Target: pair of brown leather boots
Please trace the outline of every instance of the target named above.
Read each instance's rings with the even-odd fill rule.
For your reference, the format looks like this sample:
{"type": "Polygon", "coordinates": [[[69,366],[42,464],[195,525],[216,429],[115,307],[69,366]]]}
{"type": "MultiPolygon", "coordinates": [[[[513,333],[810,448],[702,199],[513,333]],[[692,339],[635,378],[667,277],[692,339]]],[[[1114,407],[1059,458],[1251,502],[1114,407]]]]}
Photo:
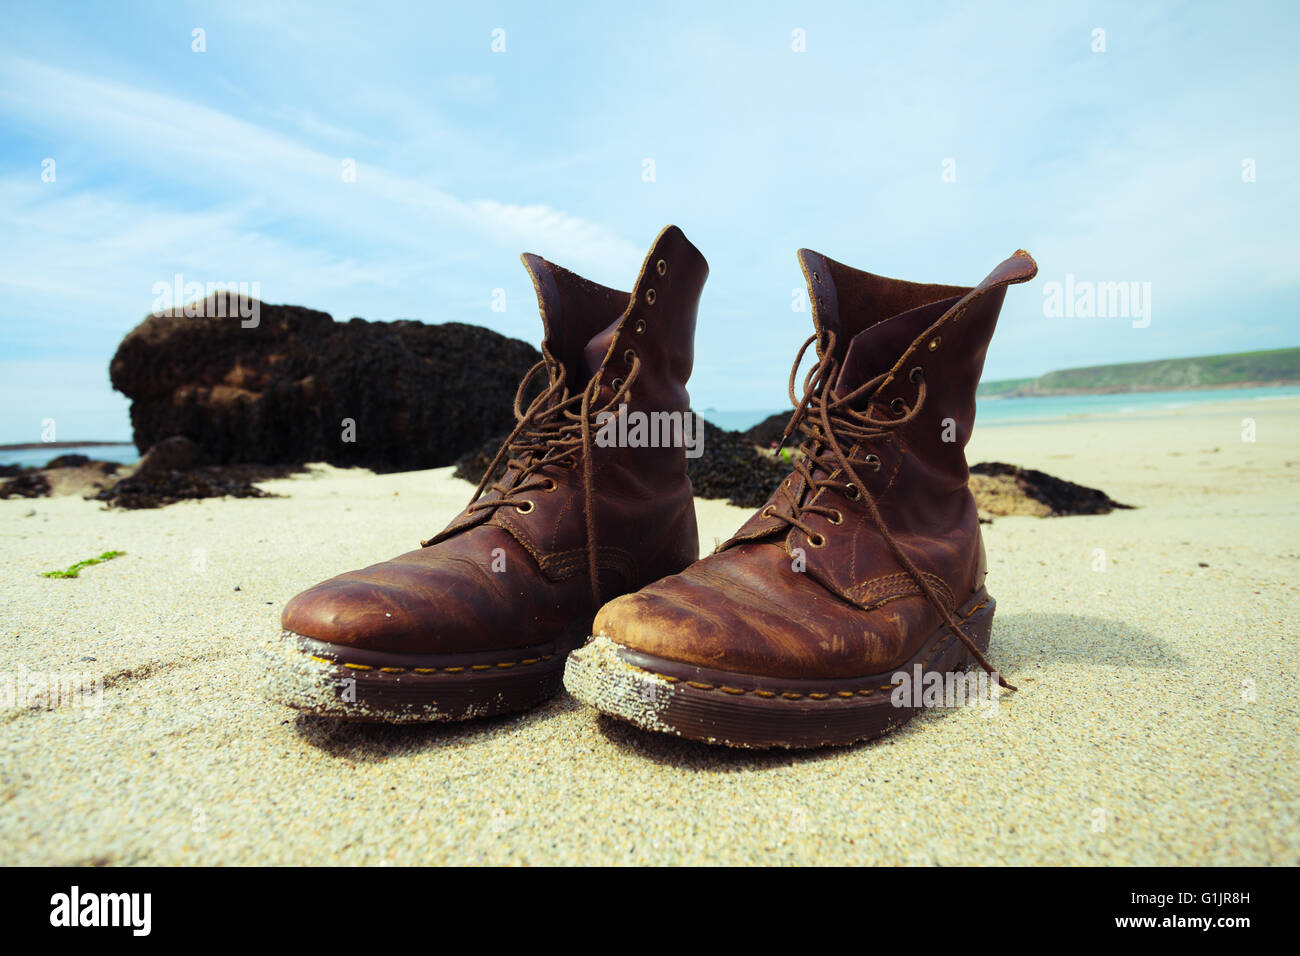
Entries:
{"type": "Polygon", "coordinates": [[[805,249],[798,254],[808,284],[815,332],[800,351],[788,383],[795,410],[785,434],[800,439],[792,471],[761,509],[711,555],[701,560],[684,441],[698,299],[709,268],[680,230],[670,225],[655,241],[630,293],[603,287],[533,255],[522,257],[535,283],[545,332],[541,361],[521,382],[515,405],[517,425],[464,511],[418,550],[323,582],[294,597],[284,609],[269,686],[272,697],[306,712],[376,722],[450,721],[522,710],[556,695],[561,685],[598,710],[642,727],[707,742],[747,747],[840,745],[880,735],[914,716],[919,700],[893,694],[900,680],[957,674],[975,662],[997,677],[986,657],[994,605],[984,586],[986,563],[964,450],[974,420],[976,386],[1007,286],[1033,278],[1037,265],[1019,250],[974,288],[900,281],[853,269],[805,249]],[[810,344],[817,357],[796,397],[795,374],[810,344]]]}

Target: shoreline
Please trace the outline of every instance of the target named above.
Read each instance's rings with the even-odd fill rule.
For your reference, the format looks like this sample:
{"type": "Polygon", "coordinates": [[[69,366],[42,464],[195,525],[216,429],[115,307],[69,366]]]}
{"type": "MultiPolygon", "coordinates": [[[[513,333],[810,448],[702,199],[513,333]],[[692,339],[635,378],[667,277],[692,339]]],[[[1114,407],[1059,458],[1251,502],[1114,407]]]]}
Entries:
{"type": "Polygon", "coordinates": [[[95,440],[91,441],[75,441],[35,442],[11,444],[0,444],[0,452],[11,451],[25,451],[43,448],[58,449],[64,449],[78,447],[111,447],[134,446],[134,441],[116,441],[95,440]]]}
{"type": "Polygon", "coordinates": [[[1193,392],[1198,391],[1228,391],[1242,389],[1288,388],[1300,386],[1300,379],[1283,379],[1281,380],[1251,381],[1212,385],[1158,386],[1145,386],[1139,385],[1108,388],[1030,390],[1019,389],[1013,392],[1001,393],[977,394],[977,399],[1008,399],[1031,398],[1072,397],[1094,395],[1104,395],[1193,392]]]}
{"type": "MultiPolygon", "coordinates": [[[[1188,393],[1223,393],[1251,389],[1269,389],[1300,388],[1299,380],[1237,383],[1210,386],[1146,387],[1089,390],[1053,390],[1049,392],[1019,392],[976,396],[977,404],[992,401],[1000,402],[1009,399],[1045,399],[1124,395],[1147,396],[1167,393],[1173,395],[1188,393]]],[[[45,448],[56,450],[81,447],[135,447],[132,440],[88,440],[78,441],[0,443],[0,453],[35,450],[45,448]]],[[[742,428],[724,428],[708,416],[760,415],[752,424],[756,424],[773,415],[787,414],[789,410],[777,409],[765,412],[753,409],[728,410],[712,408],[695,413],[725,431],[743,432],[753,425],[742,428]]],[[[1049,416],[1027,419],[1019,418],[1007,420],[1006,424],[1030,424],[1040,422],[1072,420],[1085,417],[1126,417],[1131,412],[1111,412],[1103,410],[1080,412],[1075,415],[1055,418],[1049,416]]],[[[1221,399],[1198,404],[1213,405],[1240,400],[1231,395],[1226,395],[1221,399]]],[[[977,419],[976,427],[1003,426],[1003,422],[997,420],[981,422],[977,419]]],[[[1258,396],[1249,400],[1272,400],[1272,397],[1258,396]]],[[[1280,394],[1275,399],[1291,398],[1293,394],[1280,394]]],[[[1164,411],[1160,406],[1153,406],[1151,411],[1164,411]]]]}

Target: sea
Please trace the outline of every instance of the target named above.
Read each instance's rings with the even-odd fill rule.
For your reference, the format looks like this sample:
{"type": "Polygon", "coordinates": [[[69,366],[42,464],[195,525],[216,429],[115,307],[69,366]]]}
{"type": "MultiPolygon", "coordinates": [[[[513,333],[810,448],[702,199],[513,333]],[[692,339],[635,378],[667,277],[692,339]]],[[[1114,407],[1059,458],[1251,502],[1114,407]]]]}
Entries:
{"type": "MultiPolygon", "coordinates": [[[[1140,417],[1144,413],[1227,402],[1270,401],[1300,396],[1300,385],[1254,388],[1189,390],[1008,398],[1004,397],[985,397],[977,400],[976,426],[983,427],[1036,423],[1064,422],[1083,419],[1140,417]]],[[[0,465],[42,466],[56,456],[82,453],[93,459],[131,464],[140,458],[132,443],[110,445],[12,449],[0,447],[0,465]]],[[[706,408],[697,410],[705,419],[723,429],[744,431],[775,413],[788,414],[788,409],[746,410],[722,410],[706,408]]]]}
{"type": "Polygon", "coordinates": [[[135,463],[140,457],[133,443],[79,446],[75,445],[48,447],[24,448],[17,449],[0,447],[0,465],[17,465],[25,467],[43,466],[56,457],[73,454],[81,454],[91,459],[129,464],[135,463]]]}
{"type": "MultiPolygon", "coordinates": [[[[982,397],[977,400],[976,425],[980,427],[1071,421],[1081,419],[1138,417],[1146,413],[1227,402],[1270,401],[1300,396],[1300,386],[1272,386],[1274,387],[1205,389],[1030,397],[982,397]]],[[[777,409],[734,411],[711,409],[696,409],[705,419],[721,428],[744,431],[778,411],[788,415],[788,410],[777,409]]]]}

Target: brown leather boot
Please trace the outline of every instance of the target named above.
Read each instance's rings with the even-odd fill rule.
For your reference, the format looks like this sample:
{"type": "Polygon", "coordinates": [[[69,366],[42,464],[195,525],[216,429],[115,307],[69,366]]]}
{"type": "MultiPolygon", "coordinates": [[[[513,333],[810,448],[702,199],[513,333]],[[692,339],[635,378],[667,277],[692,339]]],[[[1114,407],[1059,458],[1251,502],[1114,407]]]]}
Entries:
{"type": "Polygon", "coordinates": [[[907,283],[855,270],[806,249],[798,253],[809,287],[816,333],[803,345],[790,376],[790,395],[797,408],[785,433],[804,436],[793,472],[759,511],[713,554],[678,574],[605,605],[596,616],[592,641],[570,656],[564,684],[577,697],[606,713],[644,727],[706,742],[747,747],[806,747],[843,744],[884,734],[933,701],[921,689],[976,662],[998,677],[986,658],[994,603],[984,588],[986,565],[964,451],[974,421],[976,388],[1007,285],[1032,279],[1038,269],[1029,254],[1018,250],[975,288],[907,283]],[[795,399],[795,375],[805,351],[815,341],[818,361],[805,378],[802,400],[795,399]]]}
{"type": "Polygon", "coordinates": [[[336,576],[294,597],[282,611],[283,636],[274,648],[269,695],[302,711],[359,720],[393,722],[447,721],[514,711],[534,706],[559,691],[565,655],[591,633],[592,616],[603,601],[681,570],[698,558],[698,536],[684,445],[622,448],[601,439],[618,435],[618,420],[649,416],[658,424],[681,422],[688,413],[687,381],[691,372],[697,304],[708,271],[706,261],[678,228],[669,225],[655,240],[631,293],[605,288],[530,254],[522,257],[536,286],[545,332],[543,359],[521,382],[514,409],[519,422],[463,512],[419,549],[377,565],[336,576]],[[525,409],[520,405],[542,371],[547,384],[525,409]],[[489,484],[492,470],[506,461],[502,479],[489,484]]]}

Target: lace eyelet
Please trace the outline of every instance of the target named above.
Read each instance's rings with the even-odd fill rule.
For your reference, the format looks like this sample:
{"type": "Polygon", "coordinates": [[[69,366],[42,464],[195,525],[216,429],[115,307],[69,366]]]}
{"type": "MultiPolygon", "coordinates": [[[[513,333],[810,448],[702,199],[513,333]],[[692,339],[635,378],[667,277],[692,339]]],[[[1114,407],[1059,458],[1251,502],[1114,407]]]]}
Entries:
{"type": "Polygon", "coordinates": [[[772,506],[767,504],[760,512],[760,517],[773,517],[775,516],[772,510],[772,506]]]}
{"type": "Polygon", "coordinates": [[[818,272],[814,271],[812,275],[815,282],[820,283],[821,278],[818,272]]]}
{"type": "Polygon", "coordinates": [[[615,391],[617,391],[621,388],[624,383],[624,379],[620,378],[614,378],[610,384],[611,388],[615,391]]]}
{"type": "Polygon", "coordinates": [[[523,515],[526,515],[532,512],[535,508],[534,503],[530,500],[525,500],[515,505],[518,512],[523,515]]]}
{"type": "Polygon", "coordinates": [[[664,259],[659,259],[656,264],[656,271],[661,276],[665,276],[667,269],[667,265],[664,259]]]}
{"type": "Polygon", "coordinates": [[[541,490],[546,493],[554,493],[558,488],[558,484],[554,478],[547,476],[544,480],[548,483],[542,486],[541,490]]]}
{"type": "Polygon", "coordinates": [[[890,407],[896,415],[903,416],[907,411],[907,405],[905,401],[902,397],[896,397],[890,402],[890,407]]]}
{"type": "Polygon", "coordinates": [[[936,336],[930,340],[928,344],[928,349],[931,351],[936,351],[941,343],[941,336],[936,336]]]}
{"type": "Polygon", "coordinates": [[[646,330],[647,325],[645,321],[639,318],[634,325],[634,330],[635,334],[643,334],[646,330]]]}
{"type": "MultiPolygon", "coordinates": [[[[881,461],[878,455],[873,453],[864,457],[864,463],[872,467],[874,471],[879,471],[881,467],[881,461]]],[[[857,500],[856,495],[852,500],[857,500]]]]}
{"type": "Polygon", "coordinates": [[[652,305],[655,303],[657,296],[656,292],[652,287],[645,292],[645,300],[648,305],[652,305]]]}
{"type": "Polygon", "coordinates": [[[807,542],[811,547],[820,549],[826,545],[826,537],[816,532],[815,534],[807,536],[807,542]]]}
{"type": "Polygon", "coordinates": [[[635,353],[634,350],[629,348],[624,352],[624,360],[627,365],[632,365],[635,357],[635,353]]]}
{"type": "Polygon", "coordinates": [[[857,486],[851,483],[846,486],[845,495],[848,500],[856,501],[860,499],[861,493],[857,486]]]}
{"type": "Polygon", "coordinates": [[[829,523],[833,525],[842,525],[844,518],[843,513],[835,509],[833,512],[834,517],[827,516],[829,523]]]}
{"type": "Polygon", "coordinates": [[[922,368],[918,366],[910,370],[909,379],[913,384],[919,384],[925,376],[922,368]]]}

